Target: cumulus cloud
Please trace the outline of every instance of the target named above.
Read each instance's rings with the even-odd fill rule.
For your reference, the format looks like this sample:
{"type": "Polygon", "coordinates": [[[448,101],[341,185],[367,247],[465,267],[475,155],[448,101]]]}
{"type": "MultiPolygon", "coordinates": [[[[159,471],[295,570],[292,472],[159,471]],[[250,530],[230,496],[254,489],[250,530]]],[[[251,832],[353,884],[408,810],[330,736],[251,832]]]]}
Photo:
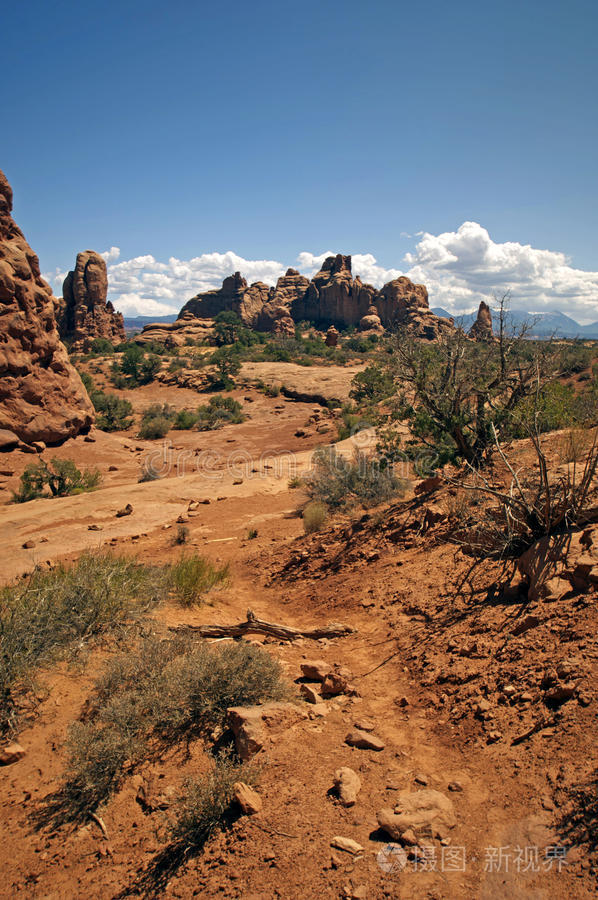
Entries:
{"type": "Polygon", "coordinates": [[[475,222],[465,222],[455,231],[435,235],[423,232],[413,252],[406,255],[407,274],[415,281],[426,283],[429,290],[431,305],[444,307],[455,313],[470,311],[483,299],[492,304],[496,295],[510,289],[513,309],[534,313],[556,311],[564,312],[584,324],[598,319],[598,273],[574,268],[564,253],[536,248],[515,242],[496,243],[491,238],[487,230],[475,222]]]}
{"type": "MultiPolygon", "coordinates": [[[[354,274],[377,287],[403,274],[428,286],[431,306],[443,306],[455,315],[476,309],[482,299],[492,304],[496,295],[511,290],[513,309],[534,313],[560,310],[585,323],[598,320],[598,273],[574,268],[564,254],[514,242],[495,243],[487,230],[476,222],[465,222],[455,231],[434,235],[425,231],[413,236],[418,239],[413,251],[405,255],[400,269],[382,267],[373,254],[355,254],[352,258],[354,274]]],[[[102,254],[108,265],[109,297],[125,315],[165,315],[177,313],[188,299],[199,292],[219,287],[225,277],[239,270],[249,282],[261,281],[273,286],[289,264],[274,260],[248,260],[231,251],[207,253],[185,261],[174,257],[163,263],[150,254],[122,260],[119,247],[112,247],[102,254]]],[[[303,250],[292,264],[309,277],[315,274],[332,251],[316,254],[303,250]]],[[[57,269],[45,276],[59,295],[66,273],[57,269]]]]}

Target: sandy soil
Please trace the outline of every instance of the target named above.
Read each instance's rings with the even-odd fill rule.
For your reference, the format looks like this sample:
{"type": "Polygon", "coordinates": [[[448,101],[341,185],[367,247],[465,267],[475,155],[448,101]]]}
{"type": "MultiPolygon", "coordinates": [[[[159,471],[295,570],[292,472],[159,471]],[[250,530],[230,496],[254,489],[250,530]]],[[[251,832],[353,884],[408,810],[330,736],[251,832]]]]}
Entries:
{"type": "MultiPolygon", "coordinates": [[[[316,658],[349,669],[358,694],[329,700],[321,717],[304,704],[308,717],[269,739],[259,789],[265,808],[255,817],[242,817],[175,868],[159,868],[168,809],[145,813],[136,798],[140,779],[154,779],[163,793],[206,765],[198,741],[186,752],[172,751],[128,780],[102,812],[107,839],[94,822],[72,830],[34,830],[31,816],[58,785],[64,765],[63,742],[68,725],[79,717],[107,650],[95,650],[76,668],[59,667],[41,676],[50,691],[18,738],[28,752],[17,764],[0,769],[3,897],[47,898],[152,896],[257,898],[484,898],[584,898],[596,895],[596,869],[585,845],[574,846],[562,866],[546,857],[546,848],[562,844],[560,790],[589,777],[597,764],[595,687],[598,664],[596,604],[573,601],[539,607],[537,629],[515,637],[512,626],[526,611],[518,604],[474,602],[460,583],[471,562],[446,541],[442,522],[424,528],[430,499],[409,500],[361,519],[340,517],[315,536],[305,537],[296,510],[302,499],[300,489],[289,489],[285,467],[266,470],[258,458],[291,447],[300,467],[307,464],[313,447],[327,436],[310,427],[308,438],[294,435],[314,411],[312,406],[258,396],[248,422],[210,435],[176,434],[177,445],[187,450],[186,440],[228,453],[230,437],[250,450],[251,470],[241,479],[225,469],[217,484],[196,472],[139,485],[136,480],[147,445],[128,436],[96,435],[96,443],[72,442],[59,450],[83,463],[119,467],[94,494],[1,507],[1,571],[5,581],[38,561],[75,557],[84,547],[108,544],[143,561],[165,562],[173,558],[172,532],[181,514],[189,529],[189,544],[212,559],[231,562],[232,584],[211,594],[209,604],[189,611],[169,604],[154,612],[157,625],[241,621],[250,606],[259,617],[301,627],[338,621],[354,626],[355,634],[331,640],[264,641],[264,647],[282,661],[291,680],[299,678],[301,661],[316,658]],[[392,805],[399,789],[421,790],[424,783],[451,798],[458,823],[443,844],[434,840],[427,866],[410,860],[402,871],[386,871],[383,850],[389,839],[377,829],[376,811],[392,805]],[[504,684],[531,685],[547,665],[575,657],[592,701],[586,706],[570,700],[555,723],[519,743],[513,742],[541,715],[540,699],[512,706],[501,701],[504,684]],[[358,772],[363,786],[354,807],[343,809],[331,791],[334,771],[346,765],[358,772]],[[381,753],[349,747],[343,739],[355,724],[370,726],[386,745],[381,753]],[[355,857],[330,847],[335,835],[353,838],[365,849],[355,857]],[[481,698],[488,701],[491,715],[482,719],[475,712],[481,698]],[[115,519],[115,512],[130,501],[132,515],[115,519]],[[189,500],[211,500],[189,512],[189,500]]],[[[489,562],[481,570],[482,595],[500,574],[489,562]]],[[[15,471],[32,457],[5,453],[0,464],[15,471]]]]}

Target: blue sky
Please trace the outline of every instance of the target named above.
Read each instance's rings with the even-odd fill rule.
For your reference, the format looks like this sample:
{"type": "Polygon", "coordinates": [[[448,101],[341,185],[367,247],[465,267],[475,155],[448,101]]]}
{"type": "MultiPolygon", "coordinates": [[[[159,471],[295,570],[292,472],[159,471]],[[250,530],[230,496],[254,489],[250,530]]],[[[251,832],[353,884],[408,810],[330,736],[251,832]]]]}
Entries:
{"type": "MultiPolygon", "coordinates": [[[[593,276],[560,274],[559,288],[549,281],[536,305],[562,309],[587,320],[598,319],[596,167],[598,58],[594,48],[598,9],[590,0],[503,0],[499,3],[330,1],[228,3],[137,0],[80,3],[58,1],[5,5],[3,9],[3,132],[1,165],[14,188],[15,216],[48,272],[68,270],[78,250],[120,248],[119,263],[152,256],[156,266],[231,251],[242,260],[293,264],[301,252],[318,256],[328,250],[374,256],[382,270],[413,271],[440,283],[432,302],[465,306],[483,294],[480,278],[468,279],[466,246],[456,262],[431,271],[421,251],[422,231],[438,241],[431,254],[454,243],[464,222],[488,231],[492,246],[513,245],[566,254],[563,265],[551,257],[551,266],[593,276]],[[455,283],[455,267],[465,287],[455,283]]],[[[115,295],[179,305],[168,269],[161,272],[166,294],[160,299],[150,263],[147,297],[124,278],[115,295]]],[[[498,273],[490,266],[487,279],[501,289],[511,270],[498,273]]],[[[537,298],[522,291],[519,298],[529,306],[537,298]]],[[[200,284],[203,269],[191,267],[200,284]]]]}

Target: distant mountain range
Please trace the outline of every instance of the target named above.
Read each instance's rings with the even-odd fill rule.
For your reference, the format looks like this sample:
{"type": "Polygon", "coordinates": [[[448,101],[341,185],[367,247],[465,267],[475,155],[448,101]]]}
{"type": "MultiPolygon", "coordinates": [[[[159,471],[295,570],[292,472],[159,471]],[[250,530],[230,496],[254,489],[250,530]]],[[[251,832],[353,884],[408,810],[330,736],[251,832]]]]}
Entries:
{"type": "MultiPolygon", "coordinates": [[[[509,321],[516,327],[527,321],[531,321],[533,325],[531,336],[542,338],[554,335],[559,337],[572,338],[598,339],[598,322],[583,326],[570,317],[560,312],[536,314],[514,311],[508,311],[509,321]]],[[[172,314],[165,316],[140,316],[124,318],[125,329],[129,331],[140,330],[146,325],[152,323],[170,323],[176,320],[177,314],[172,314]]],[[[476,313],[471,313],[460,316],[455,316],[441,307],[434,307],[431,311],[438,316],[448,318],[452,316],[462,324],[465,330],[469,330],[476,318],[476,313]]],[[[493,310],[493,321],[497,326],[497,313],[493,310]]]]}
{"type": "MultiPolygon", "coordinates": [[[[558,337],[594,339],[598,339],[598,322],[583,326],[570,317],[560,312],[534,314],[516,311],[508,311],[509,323],[516,327],[525,322],[532,322],[531,336],[540,338],[554,335],[558,337]]],[[[432,308],[432,312],[439,316],[447,318],[452,316],[456,322],[462,323],[464,330],[468,331],[476,318],[476,312],[457,316],[440,307],[432,308]]],[[[493,310],[492,313],[495,330],[498,324],[498,312],[493,310]]]]}

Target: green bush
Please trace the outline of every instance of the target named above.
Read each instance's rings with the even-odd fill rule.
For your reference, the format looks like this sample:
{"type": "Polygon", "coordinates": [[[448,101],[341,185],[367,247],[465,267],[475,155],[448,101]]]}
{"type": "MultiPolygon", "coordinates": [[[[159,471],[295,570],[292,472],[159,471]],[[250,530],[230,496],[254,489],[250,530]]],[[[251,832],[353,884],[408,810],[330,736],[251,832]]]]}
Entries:
{"type": "Polygon", "coordinates": [[[152,382],[161,367],[161,361],[158,355],[151,353],[148,357],[142,348],[134,343],[127,343],[124,350],[120,363],[115,360],[111,369],[111,378],[116,387],[134,387],[152,382]]]}
{"type": "Polygon", "coordinates": [[[305,488],[311,499],[323,502],[330,509],[348,508],[358,503],[368,506],[376,505],[404,492],[407,484],[395,475],[391,466],[386,465],[383,460],[359,451],[355,452],[352,459],[348,459],[337,452],[334,447],[325,447],[314,450],[312,471],[304,479],[305,488]]]}
{"type": "Polygon", "coordinates": [[[142,417],[138,436],[143,439],[160,439],[164,437],[173,425],[176,415],[175,410],[167,404],[154,404],[147,408],[144,412],[142,417]]]}
{"type": "Polygon", "coordinates": [[[51,572],[35,571],[31,578],[0,590],[0,731],[15,723],[18,716],[18,705],[15,694],[29,685],[32,672],[41,665],[47,664],[59,654],[113,628],[130,619],[133,614],[147,608],[165,595],[166,585],[163,572],[108,553],[85,553],[72,566],[60,565],[51,572]]]}
{"type": "Polygon", "coordinates": [[[170,568],[170,584],[181,604],[185,606],[195,605],[202,601],[206,593],[218,584],[224,584],[228,581],[230,572],[228,564],[218,567],[199,555],[182,555],[179,560],[172,564],[170,568]]]}
{"type": "Polygon", "coordinates": [[[13,502],[25,502],[45,496],[54,497],[61,497],[91,491],[97,488],[101,480],[100,472],[96,469],[91,469],[81,472],[72,460],[66,459],[52,458],[49,465],[44,459],[38,463],[28,465],[21,477],[19,490],[13,493],[13,502]],[[44,490],[49,487],[49,494],[44,490]]]}
{"type": "Polygon", "coordinates": [[[100,355],[113,355],[115,351],[113,344],[107,338],[94,338],[91,343],[91,352],[100,355]]]}
{"type": "Polygon", "coordinates": [[[303,511],[303,523],[305,532],[308,534],[319,531],[322,527],[327,519],[328,511],[325,503],[315,500],[313,500],[306,505],[303,511]]]}
{"type": "Polygon", "coordinates": [[[359,402],[376,403],[387,398],[393,394],[395,390],[394,382],[391,375],[376,365],[369,365],[366,369],[354,376],[350,393],[350,397],[359,402]]]}
{"type": "Polygon", "coordinates": [[[133,410],[132,404],[127,400],[116,395],[93,389],[90,393],[90,398],[98,415],[96,419],[97,428],[107,432],[113,432],[129,428],[133,422],[132,414],[133,410]]]}
{"type": "Polygon", "coordinates": [[[213,368],[212,372],[208,374],[208,379],[212,387],[217,390],[231,390],[235,384],[234,378],[240,372],[241,364],[238,354],[228,347],[221,347],[213,353],[210,359],[210,363],[213,368]]]}
{"type": "Polygon", "coordinates": [[[200,431],[216,429],[221,427],[226,424],[238,424],[244,421],[241,404],[232,398],[221,395],[216,395],[211,397],[208,404],[199,407],[197,413],[197,423],[200,431]]]}
{"type": "Polygon", "coordinates": [[[175,417],[173,424],[173,428],[179,430],[190,430],[198,423],[198,415],[192,411],[184,410],[180,410],[175,417]]]}

